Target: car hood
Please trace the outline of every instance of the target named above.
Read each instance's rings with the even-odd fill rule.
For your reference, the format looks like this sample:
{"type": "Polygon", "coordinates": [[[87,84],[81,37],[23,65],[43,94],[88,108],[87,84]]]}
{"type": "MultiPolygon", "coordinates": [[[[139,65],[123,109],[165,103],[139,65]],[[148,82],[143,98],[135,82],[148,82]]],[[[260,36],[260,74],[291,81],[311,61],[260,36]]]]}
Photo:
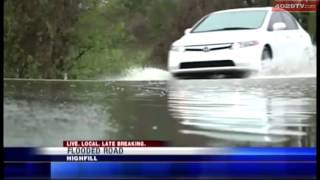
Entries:
{"type": "Polygon", "coordinates": [[[218,31],[199,33],[190,33],[186,35],[185,35],[181,38],[172,44],[178,46],[197,45],[212,44],[229,43],[245,41],[248,41],[261,39],[261,31],[255,30],[234,30],[230,31],[218,31]]]}

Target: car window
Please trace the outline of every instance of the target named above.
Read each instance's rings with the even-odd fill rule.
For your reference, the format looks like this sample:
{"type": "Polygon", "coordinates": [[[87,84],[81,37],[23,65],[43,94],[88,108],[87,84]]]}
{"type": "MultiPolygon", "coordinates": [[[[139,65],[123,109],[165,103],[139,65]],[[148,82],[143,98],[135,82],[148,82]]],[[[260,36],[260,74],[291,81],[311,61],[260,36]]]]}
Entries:
{"type": "Polygon", "coordinates": [[[237,11],[227,12],[215,13],[210,15],[198,24],[192,31],[192,33],[197,32],[206,32],[210,31],[227,30],[231,30],[252,29],[256,29],[262,26],[262,25],[264,21],[267,11],[263,10],[258,10],[254,11],[237,11]]]}
{"type": "Polygon", "coordinates": [[[273,24],[280,22],[281,22],[285,23],[282,17],[281,12],[273,12],[271,16],[270,21],[268,27],[268,31],[272,31],[273,27],[273,24]]]}
{"type": "Polygon", "coordinates": [[[285,12],[283,12],[282,14],[281,12],[284,21],[287,27],[286,30],[291,30],[298,29],[298,28],[297,24],[295,20],[292,16],[292,15],[289,14],[285,12]]]}

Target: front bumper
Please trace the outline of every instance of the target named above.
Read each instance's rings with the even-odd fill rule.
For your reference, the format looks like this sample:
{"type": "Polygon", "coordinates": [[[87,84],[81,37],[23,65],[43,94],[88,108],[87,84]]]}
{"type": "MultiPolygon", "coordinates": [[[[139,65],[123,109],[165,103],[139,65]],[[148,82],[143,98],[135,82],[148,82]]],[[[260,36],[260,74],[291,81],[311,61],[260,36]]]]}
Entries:
{"type": "Polygon", "coordinates": [[[198,51],[186,51],[182,52],[172,51],[169,52],[168,63],[168,69],[171,73],[175,74],[198,73],[208,73],[212,72],[214,73],[238,71],[259,71],[261,68],[261,59],[262,47],[258,46],[254,46],[252,47],[241,48],[235,49],[230,49],[216,50],[208,52],[198,51]],[[181,67],[182,63],[212,62],[224,61],[225,60],[232,61],[234,65],[232,66],[218,66],[196,67],[181,67]]]}

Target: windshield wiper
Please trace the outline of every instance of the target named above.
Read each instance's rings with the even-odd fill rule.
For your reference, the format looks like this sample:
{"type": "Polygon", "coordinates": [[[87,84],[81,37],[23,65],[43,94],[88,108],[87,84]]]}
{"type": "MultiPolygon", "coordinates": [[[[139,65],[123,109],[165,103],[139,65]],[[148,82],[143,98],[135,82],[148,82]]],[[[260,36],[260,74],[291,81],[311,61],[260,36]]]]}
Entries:
{"type": "Polygon", "coordinates": [[[210,32],[217,31],[232,30],[243,30],[254,29],[256,28],[242,27],[228,27],[226,28],[216,29],[205,31],[200,31],[203,32],[210,32]]]}
{"type": "Polygon", "coordinates": [[[222,30],[243,30],[250,29],[254,29],[256,28],[244,27],[228,27],[226,28],[216,29],[217,31],[222,30]]]}

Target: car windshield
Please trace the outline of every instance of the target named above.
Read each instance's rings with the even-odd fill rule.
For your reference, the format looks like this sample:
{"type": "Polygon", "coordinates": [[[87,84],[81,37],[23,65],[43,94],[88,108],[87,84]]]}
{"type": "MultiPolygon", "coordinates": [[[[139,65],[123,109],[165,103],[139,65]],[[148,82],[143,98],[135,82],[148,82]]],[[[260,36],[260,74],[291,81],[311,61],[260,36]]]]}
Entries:
{"type": "Polygon", "coordinates": [[[192,32],[207,32],[211,31],[230,30],[252,29],[256,29],[260,27],[263,24],[267,11],[263,10],[258,10],[254,11],[239,11],[225,12],[212,14],[207,17],[194,28],[192,32]]]}

